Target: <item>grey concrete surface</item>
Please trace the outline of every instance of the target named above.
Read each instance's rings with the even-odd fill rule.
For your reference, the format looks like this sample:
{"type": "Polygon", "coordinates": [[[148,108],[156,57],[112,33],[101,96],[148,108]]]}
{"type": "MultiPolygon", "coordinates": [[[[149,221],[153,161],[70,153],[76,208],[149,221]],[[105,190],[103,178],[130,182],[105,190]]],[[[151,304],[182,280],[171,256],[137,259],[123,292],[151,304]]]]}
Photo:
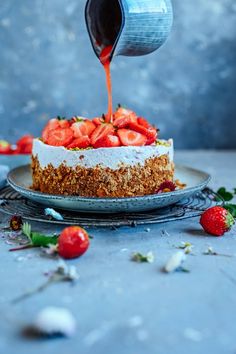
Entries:
{"type": "MultiPolygon", "coordinates": [[[[188,353],[195,354],[209,353],[220,354],[235,354],[236,350],[235,334],[236,300],[235,292],[236,280],[235,272],[236,260],[236,228],[221,238],[206,236],[202,231],[197,218],[150,226],[150,232],[146,232],[146,227],[128,228],[124,227],[117,230],[101,229],[89,229],[90,234],[94,236],[89,250],[84,256],[68,263],[77,267],[80,278],[74,287],[67,283],[54,284],[43,292],[15,305],[10,304],[11,299],[29,289],[34,288],[45,280],[44,272],[55,269],[57,261],[47,259],[41,256],[39,250],[31,250],[14,253],[8,253],[9,246],[1,238],[0,257],[0,277],[1,281],[0,294],[0,353],[14,354],[41,353],[47,354],[64,353],[102,354],[106,353],[115,354],[170,354],[188,353]],[[70,339],[36,340],[28,340],[20,336],[22,326],[30,323],[39,310],[48,305],[62,306],[70,309],[76,318],[78,326],[76,335],[70,339]],[[185,265],[191,273],[164,274],[160,270],[170,256],[182,241],[191,242],[194,246],[193,250],[195,255],[188,255],[185,265]],[[153,251],[156,260],[151,264],[138,264],[130,261],[130,255],[135,251],[145,252],[153,251]],[[206,256],[201,254],[211,245],[218,252],[232,255],[235,257],[206,256]]],[[[223,186],[230,188],[235,187],[236,161],[236,152],[181,151],[176,154],[176,161],[204,170],[212,174],[211,187],[216,188],[223,186]]],[[[42,224],[34,224],[34,229],[48,232],[59,231],[60,229],[42,224]]],[[[5,227],[8,217],[0,213],[1,227],[5,227]]]]}

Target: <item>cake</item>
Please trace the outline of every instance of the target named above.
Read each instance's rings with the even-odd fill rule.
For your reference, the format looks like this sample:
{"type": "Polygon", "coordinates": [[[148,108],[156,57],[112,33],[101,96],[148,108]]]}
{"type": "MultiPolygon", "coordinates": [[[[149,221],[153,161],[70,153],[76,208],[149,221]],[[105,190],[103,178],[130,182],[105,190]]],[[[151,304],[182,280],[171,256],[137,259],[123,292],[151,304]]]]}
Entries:
{"type": "Polygon", "coordinates": [[[87,197],[126,197],[141,196],[156,193],[164,182],[173,182],[174,174],[173,151],[173,140],[160,140],[157,136],[158,130],[148,123],[144,118],[138,117],[132,111],[119,107],[113,117],[113,123],[105,123],[102,117],[91,120],[80,117],[74,117],[69,120],[58,118],[51,119],[44,129],[41,138],[34,139],[32,154],[32,169],[33,189],[49,194],[68,195],[75,195],[87,197]]]}

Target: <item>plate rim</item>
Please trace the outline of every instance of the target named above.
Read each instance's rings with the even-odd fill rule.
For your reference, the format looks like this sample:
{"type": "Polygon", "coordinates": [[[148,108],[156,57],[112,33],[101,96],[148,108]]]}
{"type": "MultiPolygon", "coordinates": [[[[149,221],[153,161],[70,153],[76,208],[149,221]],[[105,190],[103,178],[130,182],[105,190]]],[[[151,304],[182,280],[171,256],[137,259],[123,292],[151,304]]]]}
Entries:
{"type": "Polygon", "coordinates": [[[7,181],[12,188],[21,194],[21,191],[23,191],[25,195],[29,195],[42,198],[46,200],[63,200],[67,199],[68,201],[93,202],[98,202],[102,203],[122,201],[123,202],[127,202],[136,200],[160,199],[164,199],[169,197],[173,195],[180,195],[184,192],[190,193],[195,192],[196,188],[199,190],[203,189],[211,180],[211,175],[204,171],[184,165],[178,164],[174,165],[178,168],[186,169],[196,173],[204,175],[204,181],[194,186],[170,192],[163,193],[159,194],[152,194],[141,196],[130,197],[110,198],[111,197],[104,198],[94,197],[72,196],[49,194],[37,191],[32,190],[29,188],[23,187],[13,182],[11,175],[16,172],[20,169],[26,168],[30,170],[31,166],[29,163],[25,165],[21,165],[14,168],[9,171],[7,177],[7,181]]]}

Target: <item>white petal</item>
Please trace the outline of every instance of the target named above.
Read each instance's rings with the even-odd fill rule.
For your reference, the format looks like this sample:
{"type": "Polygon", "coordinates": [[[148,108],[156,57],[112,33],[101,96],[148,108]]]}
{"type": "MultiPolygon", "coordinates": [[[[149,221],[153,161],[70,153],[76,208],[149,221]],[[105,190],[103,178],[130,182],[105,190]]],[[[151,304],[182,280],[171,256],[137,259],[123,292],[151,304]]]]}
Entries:
{"type": "Polygon", "coordinates": [[[33,324],[36,329],[40,332],[48,335],[59,334],[67,336],[71,336],[75,333],[76,327],[76,321],[73,315],[68,310],[64,308],[50,307],[46,307],[38,314],[33,324]]]}
{"type": "Polygon", "coordinates": [[[182,251],[178,251],[170,257],[166,264],[164,268],[165,271],[169,273],[170,272],[172,272],[178,269],[186,258],[185,253],[182,251]]]}

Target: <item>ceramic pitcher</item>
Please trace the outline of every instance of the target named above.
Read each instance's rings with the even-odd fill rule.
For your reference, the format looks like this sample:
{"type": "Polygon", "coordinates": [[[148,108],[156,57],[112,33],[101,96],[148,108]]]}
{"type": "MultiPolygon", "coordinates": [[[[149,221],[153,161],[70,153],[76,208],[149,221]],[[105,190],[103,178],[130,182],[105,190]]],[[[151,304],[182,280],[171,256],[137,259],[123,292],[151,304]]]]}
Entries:
{"type": "Polygon", "coordinates": [[[170,32],[172,26],[173,16],[171,0],[88,0],[86,4],[85,13],[86,24],[93,48],[98,58],[102,49],[107,46],[112,46],[111,57],[115,55],[138,56],[148,54],[159,48],[166,40],[170,32]]]}

